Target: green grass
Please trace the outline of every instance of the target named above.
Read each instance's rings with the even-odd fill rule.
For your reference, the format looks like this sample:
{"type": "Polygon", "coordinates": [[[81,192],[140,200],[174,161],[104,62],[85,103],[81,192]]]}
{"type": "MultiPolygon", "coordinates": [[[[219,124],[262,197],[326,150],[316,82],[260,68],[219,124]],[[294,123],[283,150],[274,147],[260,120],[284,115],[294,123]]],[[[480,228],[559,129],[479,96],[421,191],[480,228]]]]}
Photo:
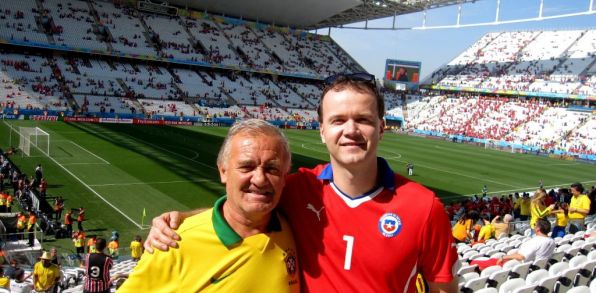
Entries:
{"type": "MultiPolygon", "coordinates": [[[[12,136],[12,144],[17,145],[19,140],[9,133],[8,123],[17,126],[37,126],[51,134],[50,159],[36,151],[31,157],[15,156],[11,158],[24,171],[31,175],[36,164],[41,163],[49,183],[49,196],[62,195],[66,200],[66,208],[85,207],[88,220],[84,224],[89,233],[108,237],[112,230],[119,230],[121,237],[121,246],[126,248],[135,234],[146,236],[148,229],[142,229],[141,225],[147,226],[151,218],[167,210],[186,210],[198,207],[209,207],[224,191],[215,168],[216,153],[228,128],[113,125],[103,124],[71,124],[59,122],[7,121],[0,123],[0,147],[6,149],[12,136]],[[148,213],[142,224],[142,209],[148,213]]],[[[592,185],[596,184],[596,165],[484,149],[477,146],[451,143],[444,141],[386,133],[379,148],[379,155],[387,159],[396,172],[405,175],[405,163],[412,162],[415,166],[415,175],[412,179],[430,187],[445,201],[460,199],[464,196],[479,193],[485,183],[490,193],[507,194],[512,191],[535,189],[541,178],[546,186],[565,186],[577,181],[592,185]]],[[[287,130],[293,153],[293,166],[313,166],[328,160],[328,156],[317,131],[287,130]]],[[[50,238],[43,245],[58,247],[64,251],[75,250],[70,240],[54,240],[50,238]]]]}

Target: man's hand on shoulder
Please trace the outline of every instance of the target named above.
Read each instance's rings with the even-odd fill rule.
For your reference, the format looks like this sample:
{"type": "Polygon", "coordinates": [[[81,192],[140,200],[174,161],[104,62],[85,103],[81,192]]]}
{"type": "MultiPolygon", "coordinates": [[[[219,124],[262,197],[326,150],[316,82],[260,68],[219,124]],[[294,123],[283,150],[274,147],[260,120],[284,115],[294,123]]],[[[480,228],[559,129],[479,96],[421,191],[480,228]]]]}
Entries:
{"type": "Polygon", "coordinates": [[[175,231],[184,220],[185,219],[206,210],[205,208],[201,208],[186,212],[173,211],[164,213],[157,217],[153,218],[150,232],[144,244],[145,251],[153,254],[154,248],[163,251],[167,251],[170,247],[175,248],[179,247],[176,241],[182,240],[180,237],[175,231]]]}

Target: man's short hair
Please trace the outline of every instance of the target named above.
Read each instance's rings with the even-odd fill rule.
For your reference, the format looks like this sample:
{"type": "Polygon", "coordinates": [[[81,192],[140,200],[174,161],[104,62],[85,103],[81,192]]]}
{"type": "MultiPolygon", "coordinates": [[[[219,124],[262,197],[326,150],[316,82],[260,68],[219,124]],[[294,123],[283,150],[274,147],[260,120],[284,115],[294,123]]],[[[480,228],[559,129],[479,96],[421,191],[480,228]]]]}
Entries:
{"type": "Polygon", "coordinates": [[[569,186],[572,188],[573,188],[579,192],[582,193],[584,192],[584,188],[582,184],[578,182],[576,183],[574,183],[569,186]]]}
{"type": "Polygon", "coordinates": [[[219,151],[217,159],[217,166],[225,166],[230,155],[231,143],[233,137],[239,134],[246,134],[252,137],[255,137],[261,135],[278,137],[282,142],[287,166],[285,171],[288,172],[291,166],[291,154],[288,140],[281,130],[277,127],[261,119],[247,119],[235,123],[229,130],[219,151]]]}
{"type": "Polygon", "coordinates": [[[539,218],[536,223],[536,226],[542,234],[547,235],[551,230],[551,223],[547,220],[543,218],[539,218]]]}
{"type": "Polygon", "coordinates": [[[96,243],[95,244],[96,250],[101,252],[102,251],[106,248],[107,244],[106,245],[106,240],[103,238],[100,237],[96,239],[96,243]]]}
{"type": "Polygon", "coordinates": [[[333,78],[332,82],[326,85],[322,93],[317,109],[318,117],[318,121],[322,122],[323,113],[322,108],[323,100],[326,94],[331,90],[340,91],[350,88],[360,93],[366,93],[374,96],[377,104],[378,118],[383,119],[385,112],[384,98],[377,86],[373,75],[370,75],[372,79],[371,81],[356,79],[350,76],[356,75],[358,74],[345,74],[327,78],[327,80],[333,78]]]}

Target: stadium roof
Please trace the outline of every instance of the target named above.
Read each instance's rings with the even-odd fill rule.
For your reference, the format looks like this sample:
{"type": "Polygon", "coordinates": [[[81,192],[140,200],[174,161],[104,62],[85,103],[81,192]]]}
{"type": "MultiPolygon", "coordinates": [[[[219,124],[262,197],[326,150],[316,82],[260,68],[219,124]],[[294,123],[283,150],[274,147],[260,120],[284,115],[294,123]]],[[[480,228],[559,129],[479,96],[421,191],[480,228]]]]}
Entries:
{"type": "Polygon", "coordinates": [[[266,23],[302,29],[313,29],[329,27],[336,27],[347,24],[397,15],[413,13],[429,9],[469,2],[473,2],[477,0],[322,0],[254,0],[250,1],[242,0],[170,0],[169,2],[176,5],[217,14],[249,20],[254,20],[266,23]]]}

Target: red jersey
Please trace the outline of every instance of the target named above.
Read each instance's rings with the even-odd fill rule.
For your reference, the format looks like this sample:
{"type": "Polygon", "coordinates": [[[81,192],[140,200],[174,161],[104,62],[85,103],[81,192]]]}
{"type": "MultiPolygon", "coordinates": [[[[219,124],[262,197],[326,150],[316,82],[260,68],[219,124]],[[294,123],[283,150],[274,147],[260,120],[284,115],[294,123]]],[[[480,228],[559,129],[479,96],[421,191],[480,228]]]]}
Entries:
{"type": "Polygon", "coordinates": [[[457,253],[453,243],[450,224],[442,204],[432,191],[393,172],[384,159],[379,159],[381,183],[379,187],[359,197],[352,199],[345,195],[334,185],[331,165],[321,165],[312,169],[300,168],[296,174],[288,176],[281,203],[293,230],[302,269],[302,288],[307,292],[416,292],[416,276],[419,272],[429,282],[450,282],[453,278],[452,269],[457,260],[457,253]]]}

